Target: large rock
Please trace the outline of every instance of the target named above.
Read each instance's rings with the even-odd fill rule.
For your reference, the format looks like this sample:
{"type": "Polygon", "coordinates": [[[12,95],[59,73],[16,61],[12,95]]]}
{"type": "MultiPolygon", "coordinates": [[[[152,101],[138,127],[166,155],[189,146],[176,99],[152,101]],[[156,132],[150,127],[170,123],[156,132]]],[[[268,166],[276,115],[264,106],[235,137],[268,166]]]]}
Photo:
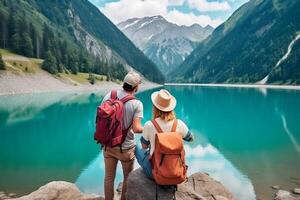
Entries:
{"type": "Polygon", "coordinates": [[[300,200],[300,195],[292,194],[291,192],[283,190],[278,190],[275,196],[274,200],[300,200]]]}
{"type": "MultiPolygon", "coordinates": [[[[216,181],[206,174],[201,173],[197,173],[190,176],[186,182],[178,185],[178,190],[176,193],[176,200],[192,200],[196,199],[201,200],[234,200],[233,196],[221,183],[216,181]]],[[[155,199],[156,191],[156,186],[158,198],[160,200],[168,200],[173,199],[173,187],[165,187],[157,186],[156,185],[155,182],[147,178],[142,169],[138,169],[130,173],[128,180],[128,186],[126,196],[127,200],[151,200],[155,199]]]]}
{"type": "Polygon", "coordinates": [[[31,194],[14,199],[15,200],[104,200],[104,198],[97,195],[91,194],[85,194],[81,193],[77,187],[73,184],[68,182],[60,181],[53,181],[55,182],[51,182],[46,185],[41,187],[36,191],[32,192],[31,194]]]}

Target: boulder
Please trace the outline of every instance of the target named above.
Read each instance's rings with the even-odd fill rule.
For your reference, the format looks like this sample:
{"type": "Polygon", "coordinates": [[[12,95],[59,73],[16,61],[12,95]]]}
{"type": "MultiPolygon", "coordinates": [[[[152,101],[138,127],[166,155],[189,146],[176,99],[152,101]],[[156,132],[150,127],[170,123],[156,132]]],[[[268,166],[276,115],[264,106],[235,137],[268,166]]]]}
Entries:
{"type": "Polygon", "coordinates": [[[296,194],[300,195],[300,188],[294,188],[293,193],[296,194]]]}
{"type": "Polygon", "coordinates": [[[67,182],[61,181],[53,181],[41,187],[36,191],[35,191],[28,195],[13,199],[16,200],[104,200],[104,198],[94,194],[84,194],[79,191],[75,184],[67,182]]]}
{"type": "Polygon", "coordinates": [[[291,192],[283,190],[278,190],[275,196],[274,200],[300,200],[300,196],[298,195],[293,195],[291,192]]]}
{"type": "MultiPolygon", "coordinates": [[[[187,181],[183,183],[178,185],[178,191],[174,194],[176,194],[176,200],[196,200],[194,199],[203,200],[234,200],[233,195],[219,182],[211,178],[208,174],[201,173],[197,173],[188,177],[187,181]]],[[[144,200],[151,200],[155,199],[156,191],[159,200],[168,200],[173,199],[173,187],[157,186],[154,181],[147,178],[142,169],[137,169],[129,174],[128,181],[128,186],[126,196],[127,199],[144,200]]]]}
{"type": "Polygon", "coordinates": [[[280,186],[278,185],[274,185],[270,187],[275,190],[279,190],[280,188],[280,186]]]}

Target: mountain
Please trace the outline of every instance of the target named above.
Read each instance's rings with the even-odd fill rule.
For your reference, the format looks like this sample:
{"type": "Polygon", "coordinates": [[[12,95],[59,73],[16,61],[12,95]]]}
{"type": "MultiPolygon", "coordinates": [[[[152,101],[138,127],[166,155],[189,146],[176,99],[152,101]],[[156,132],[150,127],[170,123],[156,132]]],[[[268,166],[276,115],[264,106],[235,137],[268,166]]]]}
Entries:
{"type": "Polygon", "coordinates": [[[240,8],[224,23],[215,29],[213,33],[196,48],[186,59],[182,64],[171,73],[171,77],[177,77],[172,81],[189,82],[212,83],[221,83],[225,82],[234,83],[258,83],[263,84],[267,83],[280,84],[300,84],[300,43],[299,39],[300,29],[300,1],[296,0],[251,0],[240,8]]]}
{"type": "Polygon", "coordinates": [[[119,29],[123,31],[127,37],[131,39],[137,47],[138,47],[157,65],[164,74],[168,74],[168,72],[178,66],[184,60],[187,55],[189,55],[199,42],[203,40],[210,35],[214,28],[207,26],[204,28],[197,24],[190,26],[179,26],[175,24],[169,22],[161,16],[152,16],[154,17],[135,18],[127,20],[118,24],[119,29]]]}
{"type": "Polygon", "coordinates": [[[57,64],[54,69],[48,70],[53,72],[70,70],[74,73],[78,71],[90,71],[102,74],[106,74],[119,79],[126,73],[125,70],[135,69],[145,76],[149,80],[160,83],[164,81],[164,77],[153,62],[149,59],[107,18],[92,4],[87,0],[45,0],[41,1],[37,0],[0,0],[0,15],[1,19],[0,34],[1,40],[0,48],[10,49],[17,53],[30,57],[49,58],[57,64]]]}

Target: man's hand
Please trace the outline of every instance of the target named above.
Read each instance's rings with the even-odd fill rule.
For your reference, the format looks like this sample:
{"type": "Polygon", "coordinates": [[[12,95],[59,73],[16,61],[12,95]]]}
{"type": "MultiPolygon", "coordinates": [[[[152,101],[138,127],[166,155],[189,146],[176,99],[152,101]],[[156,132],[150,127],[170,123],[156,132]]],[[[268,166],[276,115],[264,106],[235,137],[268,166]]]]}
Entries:
{"type": "Polygon", "coordinates": [[[134,117],[132,125],[132,129],[134,133],[142,133],[143,132],[143,128],[141,122],[141,118],[137,118],[139,117],[135,118],[134,117]]]}

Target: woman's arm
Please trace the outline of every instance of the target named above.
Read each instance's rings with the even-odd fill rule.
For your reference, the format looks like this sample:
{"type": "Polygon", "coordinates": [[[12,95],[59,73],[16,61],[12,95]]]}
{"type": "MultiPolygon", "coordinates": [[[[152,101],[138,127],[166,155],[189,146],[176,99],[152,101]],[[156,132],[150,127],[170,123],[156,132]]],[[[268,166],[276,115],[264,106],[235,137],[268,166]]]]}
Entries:
{"type": "Polygon", "coordinates": [[[184,122],[180,120],[178,120],[179,124],[178,122],[179,127],[177,128],[179,128],[178,131],[180,131],[183,135],[182,134],[183,140],[184,140],[188,142],[192,142],[194,139],[194,137],[190,130],[184,122]]]}
{"type": "Polygon", "coordinates": [[[140,139],[141,145],[142,143],[142,148],[144,149],[148,149],[150,146],[150,139],[149,135],[151,131],[149,129],[149,121],[145,123],[144,128],[142,135],[140,139]]]}
{"type": "Polygon", "coordinates": [[[188,132],[186,135],[183,139],[184,140],[188,142],[192,142],[194,139],[194,138],[193,134],[189,131],[188,132]]]}
{"type": "Polygon", "coordinates": [[[143,149],[145,149],[149,148],[150,144],[150,141],[148,141],[142,136],[140,139],[142,146],[143,149]]]}

